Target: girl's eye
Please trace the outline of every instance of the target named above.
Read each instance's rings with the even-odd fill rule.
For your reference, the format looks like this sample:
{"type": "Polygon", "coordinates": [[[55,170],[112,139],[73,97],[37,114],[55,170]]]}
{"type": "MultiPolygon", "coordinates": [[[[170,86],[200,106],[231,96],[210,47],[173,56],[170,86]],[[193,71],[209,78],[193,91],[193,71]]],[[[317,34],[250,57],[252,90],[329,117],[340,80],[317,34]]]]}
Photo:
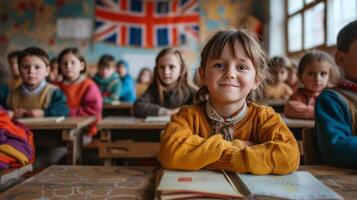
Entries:
{"type": "Polygon", "coordinates": [[[240,71],[249,69],[244,65],[240,65],[238,67],[237,65],[237,69],[240,71]]]}
{"type": "Polygon", "coordinates": [[[225,66],[223,64],[217,63],[219,64],[215,64],[214,67],[220,69],[221,69],[225,66]]]}
{"type": "Polygon", "coordinates": [[[170,65],[170,69],[174,69],[176,67],[174,65],[170,65]]]}
{"type": "Polygon", "coordinates": [[[40,66],[35,66],[35,69],[40,69],[40,66]]]}
{"type": "Polygon", "coordinates": [[[321,76],[325,76],[329,74],[326,72],[321,72],[321,76]]]}

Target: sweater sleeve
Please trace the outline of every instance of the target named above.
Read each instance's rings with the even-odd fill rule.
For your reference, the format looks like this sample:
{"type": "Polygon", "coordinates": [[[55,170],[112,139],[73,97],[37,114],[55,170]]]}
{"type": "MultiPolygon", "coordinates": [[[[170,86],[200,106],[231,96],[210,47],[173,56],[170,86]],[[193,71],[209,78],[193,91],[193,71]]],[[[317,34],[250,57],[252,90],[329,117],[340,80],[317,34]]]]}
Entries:
{"type": "Polygon", "coordinates": [[[96,84],[93,81],[88,87],[81,101],[81,106],[79,107],[75,107],[70,109],[70,115],[73,116],[100,116],[102,112],[102,97],[99,89],[96,84]]]}
{"type": "Polygon", "coordinates": [[[241,173],[264,174],[285,174],[293,172],[299,167],[300,155],[297,142],[293,135],[280,116],[273,111],[272,108],[265,108],[257,114],[259,116],[256,118],[257,128],[257,136],[258,140],[255,145],[247,146],[242,145],[240,141],[235,140],[232,142],[233,146],[244,146],[238,149],[234,148],[227,148],[217,162],[211,164],[209,167],[214,168],[225,169],[231,171],[236,171],[241,173]]]}
{"type": "MultiPolygon", "coordinates": [[[[294,137],[282,120],[279,115],[275,115],[266,113],[259,117],[259,127],[257,128],[259,140],[259,144],[249,147],[245,147],[240,140],[235,140],[231,142],[224,140],[220,134],[205,138],[198,135],[197,130],[201,126],[198,117],[184,108],[180,112],[172,117],[171,121],[165,129],[161,142],[159,159],[163,167],[175,169],[196,170],[203,168],[216,169],[223,169],[245,173],[249,172],[255,174],[267,174],[271,173],[278,174],[284,174],[289,173],[297,169],[299,164],[299,153],[297,143],[294,137]]],[[[201,127],[200,134],[208,135],[201,127]]]]}
{"type": "Polygon", "coordinates": [[[330,164],[356,168],[357,166],[357,143],[356,130],[352,130],[352,121],[350,113],[346,103],[336,92],[326,90],[317,99],[315,110],[316,115],[315,122],[315,129],[317,136],[320,153],[322,157],[322,160],[330,164]]]}
{"type": "Polygon", "coordinates": [[[121,88],[121,84],[120,80],[116,81],[115,82],[111,87],[109,90],[109,96],[103,97],[103,103],[106,104],[110,104],[114,101],[118,101],[120,96],[121,88]]]}
{"type": "Polygon", "coordinates": [[[157,116],[165,114],[166,108],[163,107],[156,103],[154,103],[154,96],[155,94],[151,88],[149,88],[142,96],[135,101],[133,108],[134,116],[143,118],[149,116],[157,116]]]}
{"type": "Polygon", "coordinates": [[[66,97],[63,92],[59,89],[55,89],[53,92],[49,106],[44,110],[45,117],[46,116],[68,116],[69,112],[69,109],[66,102],[66,97]]]}
{"type": "MultiPolygon", "coordinates": [[[[193,132],[198,132],[199,127],[201,126],[199,116],[184,107],[178,113],[172,116],[171,121],[166,127],[161,139],[159,158],[161,165],[165,168],[172,169],[195,170],[200,169],[218,160],[221,156],[224,150],[230,146],[231,146],[230,142],[223,140],[222,135],[215,135],[206,139],[193,132]]],[[[208,135],[207,130],[201,130],[201,134],[208,135]]]]}
{"type": "Polygon", "coordinates": [[[284,107],[284,115],[289,118],[295,118],[310,119],[314,119],[314,106],[310,105],[306,105],[306,104],[298,100],[289,100],[284,107]]]}

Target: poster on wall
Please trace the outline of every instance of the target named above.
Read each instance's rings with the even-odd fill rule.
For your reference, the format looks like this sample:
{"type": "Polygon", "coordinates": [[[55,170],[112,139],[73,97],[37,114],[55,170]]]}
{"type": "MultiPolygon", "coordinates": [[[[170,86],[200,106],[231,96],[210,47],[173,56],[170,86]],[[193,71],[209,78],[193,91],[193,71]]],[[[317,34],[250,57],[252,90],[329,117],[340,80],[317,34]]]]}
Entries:
{"type": "Polygon", "coordinates": [[[123,0],[119,1],[111,0],[95,0],[95,25],[94,40],[98,42],[100,41],[113,43],[120,46],[132,46],[149,48],[171,46],[177,46],[183,44],[187,41],[187,37],[193,37],[199,40],[199,0],[183,0],[161,1],[141,0],[143,1],[131,0],[123,0]]]}
{"type": "Polygon", "coordinates": [[[60,18],[58,19],[57,20],[57,37],[63,39],[89,39],[91,38],[92,28],[92,21],[89,19],[85,19],[65,18],[60,18]]]}

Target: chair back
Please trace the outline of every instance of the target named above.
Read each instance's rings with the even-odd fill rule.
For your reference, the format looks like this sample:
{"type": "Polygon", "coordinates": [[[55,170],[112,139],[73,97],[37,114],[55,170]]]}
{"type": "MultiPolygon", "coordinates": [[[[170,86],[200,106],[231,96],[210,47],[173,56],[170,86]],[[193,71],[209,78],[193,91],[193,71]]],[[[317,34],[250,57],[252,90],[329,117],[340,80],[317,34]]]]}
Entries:
{"type": "Polygon", "coordinates": [[[314,128],[305,128],[302,130],[303,148],[303,156],[304,164],[307,165],[316,165],[321,164],[321,158],[318,147],[318,144],[315,132],[314,133],[314,128]]]}

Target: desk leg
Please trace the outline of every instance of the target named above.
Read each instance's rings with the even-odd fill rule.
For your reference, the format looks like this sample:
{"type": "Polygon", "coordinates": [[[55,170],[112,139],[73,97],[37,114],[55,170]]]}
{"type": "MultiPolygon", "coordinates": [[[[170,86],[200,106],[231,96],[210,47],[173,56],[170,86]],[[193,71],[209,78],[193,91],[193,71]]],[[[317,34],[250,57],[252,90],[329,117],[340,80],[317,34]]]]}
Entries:
{"type": "MultiPolygon", "coordinates": [[[[100,131],[100,134],[101,142],[111,142],[111,133],[109,129],[104,129],[100,131]]],[[[112,164],[112,160],[109,158],[105,158],[104,161],[104,165],[107,166],[111,166],[112,164]]]]}
{"type": "Polygon", "coordinates": [[[82,146],[82,140],[81,135],[79,130],[73,129],[71,130],[64,130],[62,133],[62,139],[67,142],[67,151],[68,149],[67,156],[67,162],[68,164],[77,165],[77,161],[81,162],[81,156],[82,150],[81,152],[82,146]]]}

